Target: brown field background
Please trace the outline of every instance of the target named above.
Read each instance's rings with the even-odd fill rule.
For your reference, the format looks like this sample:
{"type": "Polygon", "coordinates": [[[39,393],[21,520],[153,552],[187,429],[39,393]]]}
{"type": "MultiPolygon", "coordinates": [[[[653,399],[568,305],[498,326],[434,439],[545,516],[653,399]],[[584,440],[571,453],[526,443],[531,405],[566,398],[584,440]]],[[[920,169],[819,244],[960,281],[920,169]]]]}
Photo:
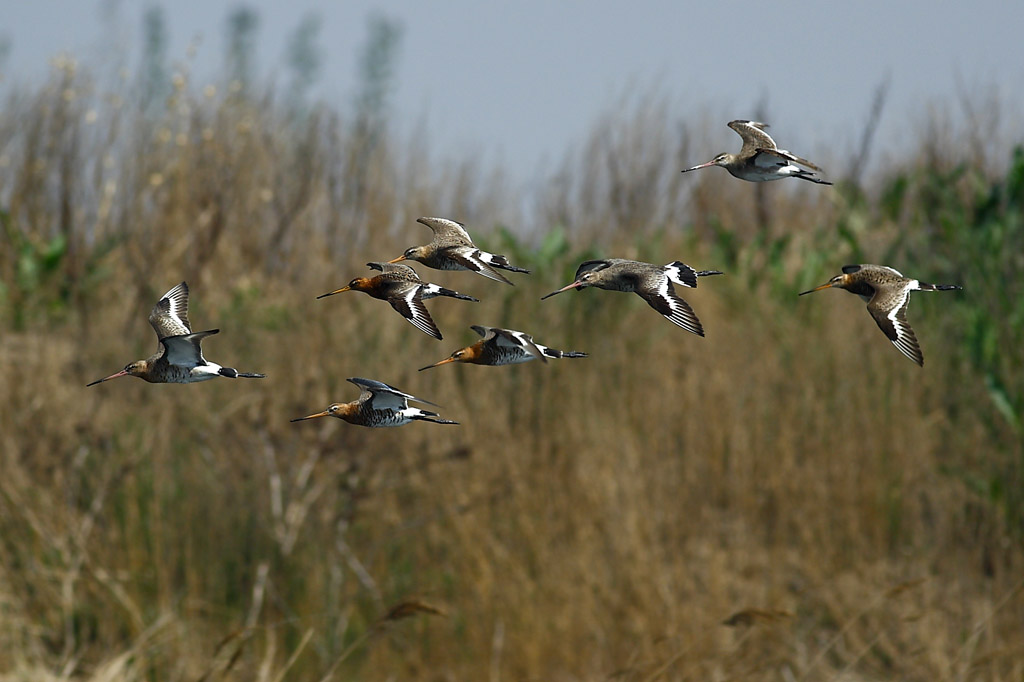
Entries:
{"type": "Polygon", "coordinates": [[[528,212],[500,170],[438,157],[424,139],[405,140],[325,107],[295,115],[271,93],[235,97],[230,86],[199,89],[180,76],[162,109],[145,111],[64,60],[44,87],[15,90],[0,110],[0,388],[0,680],[779,680],[1024,680],[1024,450],[1021,443],[1024,160],[1018,131],[980,144],[971,115],[953,104],[921,122],[912,157],[886,160],[870,182],[842,147],[800,151],[829,169],[835,188],[786,181],[759,188],[714,170],[681,177],[679,170],[737,142],[718,117],[687,125],[657,96],[633,96],[627,108],[596,122],[588,138],[545,182],[528,212]],[[446,339],[436,342],[400,319],[386,304],[357,293],[314,300],[428,237],[421,214],[463,219],[480,244],[534,270],[510,288],[475,275],[418,269],[424,278],[481,298],[480,304],[437,298],[428,305],[446,339]],[[130,378],[84,388],[156,348],[146,316],[159,295],[184,278],[190,284],[192,326],[223,330],[203,345],[209,359],[268,378],[157,386],[130,378]],[[683,293],[706,325],[706,340],[674,327],[633,296],[587,289],[540,302],[540,296],[571,281],[577,263],[599,255],[726,270],[683,293]],[[927,361],[920,370],[888,344],[857,298],[836,290],[796,298],[852,262],[882,262],[926,281],[964,284],[964,291],[914,295],[910,313],[927,361]],[[348,376],[376,378],[438,403],[457,428],[420,423],[372,431],[328,419],[291,425],[288,420],[357,396],[348,376]],[[416,372],[473,340],[470,323],[521,328],[552,347],[586,351],[590,358],[499,368],[456,365],[416,372]]]}

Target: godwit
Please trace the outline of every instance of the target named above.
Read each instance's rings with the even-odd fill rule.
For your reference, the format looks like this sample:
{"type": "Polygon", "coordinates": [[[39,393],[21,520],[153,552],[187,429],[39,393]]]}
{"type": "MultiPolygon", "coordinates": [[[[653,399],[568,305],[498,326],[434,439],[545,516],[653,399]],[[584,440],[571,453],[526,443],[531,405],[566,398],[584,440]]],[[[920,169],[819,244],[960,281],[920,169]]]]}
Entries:
{"type": "Polygon", "coordinates": [[[201,341],[206,337],[219,333],[219,328],[193,333],[187,315],[189,289],[185,281],[170,290],[159,300],[150,313],[149,320],[158,337],[158,352],[146,359],[132,362],[119,372],[88,384],[90,386],[122,376],[135,376],[151,383],[190,383],[208,380],[220,376],[231,378],[265,378],[264,374],[242,372],[207,361],[202,354],[201,341]]]}
{"type": "Polygon", "coordinates": [[[672,282],[695,289],[698,277],[723,274],[718,270],[698,271],[678,260],[661,267],[650,263],[615,258],[584,261],[578,268],[574,282],[544,296],[541,300],[572,288],[579,290],[591,286],[610,290],[636,293],[652,307],[672,322],[686,330],[703,337],[704,333],[702,325],[690,306],[676,294],[672,282]]]}
{"type": "Polygon", "coordinates": [[[388,262],[395,263],[405,260],[417,261],[431,268],[442,270],[471,270],[491,279],[512,285],[513,283],[500,273],[495,268],[516,272],[529,273],[529,270],[511,265],[505,256],[488,253],[476,247],[462,223],[442,218],[422,217],[416,221],[429,227],[434,232],[434,237],[430,244],[408,248],[403,255],[388,262]]]}
{"type": "Polygon", "coordinates": [[[317,297],[318,299],[351,290],[362,291],[375,298],[388,301],[393,308],[420,330],[440,340],[442,336],[424,305],[423,300],[439,296],[446,296],[470,301],[479,302],[476,298],[421,280],[413,269],[407,265],[375,262],[371,262],[366,265],[372,269],[380,270],[382,274],[368,278],[356,277],[346,286],[317,297]]]}
{"type": "Polygon", "coordinates": [[[723,153],[708,162],[683,170],[683,173],[712,166],[721,166],[735,177],[752,182],[761,182],[793,177],[829,186],[834,183],[822,180],[795,163],[818,172],[822,172],[818,166],[783,149],[779,149],[774,141],[764,130],[769,126],[763,123],[743,120],[734,120],[727,125],[741,136],[743,143],[739,154],[723,153]]]}
{"type": "Polygon", "coordinates": [[[891,267],[868,264],[842,266],[843,273],[834,277],[826,283],[811,290],[799,293],[803,295],[828,288],[838,287],[858,295],[868,303],[867,309],[879,327],[899,351],[922,367],[923,356],[913,330],[907,321],[906,315],[910,291],[933,291],[963,289],[958,285],[939,285],[926,283],[906,277],[891,267]]]}
{"type": "Polygon", "coordinates": [[[483,338],[474,344],[454,351],[451,356],[431,365],[421,368],[420,371],[453,362],[457,362],[496,366],[522,363],[537,359],[547,362],[547,358],[578,358],[587,357],[587,353],[575,351],[562,351],[536,343],[531,336],[520,331],[474,325],[470,327],[483,338]]]}
{"type": "Polygon", "coordinates": [[[352,424],[375,428],[401,426],[415,420],[427,421],[442,424],[459,424],[457,422],[440,418],[438,414],[407,405],[409,400],[436,406],[434,403],[405,393],[385,383],[368,379],[353,377],[346,380],[360,387],[361,393],[357,400],[346,403],[333,403],[325,411],[290,420],[294,422],[322,417],[333,416],[352,424]]]}

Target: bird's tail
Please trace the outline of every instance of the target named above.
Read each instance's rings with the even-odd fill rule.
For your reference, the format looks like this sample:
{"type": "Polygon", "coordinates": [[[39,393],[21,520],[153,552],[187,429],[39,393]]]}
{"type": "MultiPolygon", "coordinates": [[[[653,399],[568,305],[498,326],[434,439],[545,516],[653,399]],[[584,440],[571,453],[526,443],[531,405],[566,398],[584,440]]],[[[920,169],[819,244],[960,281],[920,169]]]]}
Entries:
{"type": "Polygon", "coordinates": [[[476,302],[479,302],[479,299],[468,295],[462,294],[456,291],[449,289],[441,287],[438,294],[451,297],[458,299],[476,302]]]}
{"type": "Polygon", "coordinates": [[[420,409],[417,413],[410,415],[412,419],[426,421],[441,424],[459,424],[458,422],[441,418],[437,413],[420,409]]]}
{"type": "Polygon", "coordinates": [[[956,290],[962,290],[963,287],[959,285],[945,284],[934,284],[919,282],[919,290],[924,291],[933,291],[956,290]]]}
{"type": "Polygon", "coordinates": [[[697,271],[690,266],[680,261],[675,261],[665,266],[665,271],[670,280],[680,285],[692,288],[697,287],[697,277],[724,274],[720,271],[714,270],[697,271]]]}
{"type": "Polygon", "coordinates": [[[564,358],[583,358],[588,357],[588,353],[576,351],[564,351],[547,347],[545,347],[542,352],[549,357],[557,359],[564,358]]]}
{"type": "Polygon", "coordinates": [[[809,181],[818,184],[829,185],[833,185],[833,183],[819,178],[812,173],[801,169],[800,171],[792,174],[791,177],[793,177],[809,181]]]}
{"type": "Polygon", "coordinates": [[[427,284],[422,287],[422,298],[432,298],[438,296],[445,296],[468,301],[479,302],[478,298],[462,294],[458,292],[435,284],[427,284]]]}
{"type": "Polygon", "coordinates": [[[265,378],[266,374],[254,373],[250,373],[238,372],[235,368],[223,367],[219,371],[219,375],[229,378],[265,378]]]}
{"type": "Polygon", "coordinates": [[[514,272],[526,273],[529,274],[530,270],[510,264],[506,256],[481,252],[482,260],[492,266],[514,272]]]}

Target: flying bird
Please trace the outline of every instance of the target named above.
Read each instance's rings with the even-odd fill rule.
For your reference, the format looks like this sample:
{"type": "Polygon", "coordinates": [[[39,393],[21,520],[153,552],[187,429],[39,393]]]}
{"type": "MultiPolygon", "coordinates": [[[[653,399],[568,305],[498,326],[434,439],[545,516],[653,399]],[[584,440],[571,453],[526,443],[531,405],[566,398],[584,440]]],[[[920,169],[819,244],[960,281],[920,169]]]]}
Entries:
{"type": "Polygon", "coordinates": [[[535,342],[532,336],[520,331],[476,325],[470,327],[483,338],[472,345],[454,351],[450,356],[431,365],[421,368],[421,371],[453,362],[497,366],[524,363],[536,359],[547,362],[547,358],[578,358],[587,357],[587,353],[575,351],[563,351],[545,346],[535,342]]]}
{"type": "Polygon", "coordinates": [[[819,184],[829,185],[834,184],[819,178],[813,173],[807,170],[822,172],[818,166],[783,149],[779,149],[774,141],[765,131],[769,125],[759,122],[740,120],[734,120],[727,125],[741,136],[743,143],[739,154],[721,153],[710,161],[681,171],[686,172],[714,166],[721,166],[735,177],[752,182],[760,182],[776,180],[788,177],[798,178],[819,184]]]}
{"type": "Polygon", "coordinates": [[[432,229],[434,236],[433,240],[427,245],[415,246],[406,250],[403,255],[388,262],[395,263],[405,260],[417,261],[431,268],[442,270],[469,270],[494,280],[512,285],[511,281],[496,270],[500,268],[508,271],[526,273],[531,271],[510,264],[506,256],[487,253],[476,246],[467,232],[464,224],[448,219],[432,217],[421,217],[416,221],[432,229]]]}
{"type": "Polygon", "coordinates": [[[676,294],[673,283],[696,289],[698,277],[724,274],[716,270],[698,271],[678,260],[663,266],[644,262],[615,258],[584,261],[578,268],[574,282],[544,296],[542,300],[572,288],[579,290],[588,287],[597,287],[602,289],[636,293],[652,307],[675,324],[690,332],[703,337],[704,331],[700,321],[688,303],[676,294]]]}
{"type": "Polygon", "coordinates": [[[132,362],[119,372],[86,385],[90,386],[122,376],[135,376],[151,383],[190,383],[208,380],[220,376],[231,378],[265,378],[264,374],[239,372],[235,369],[207,361],[202,354],[201,343],[204,338],[220,332],[216,329],[192,333],[187,313],[189,289],[185,281],[170,289],[156,304],[149,315],[149,321],[158,336],[158,351],[149,358],[132,362]]]}
{"type": "Polygon", "coordinates": [[[352,290],[364,292],[375,298],[387,301],[398,313],[423,332],[439,340],[443,338],[422,301],[439,296],[446,296],[464,300],[479,302],[476,298],[421,280],[413,268],[400,264],[370,262],[366,265],[372,269],[381,271],[381,274],[369,278],[359,277],[352,279],[348,285],[317,297],[318,299],[352,290]]]}
{"type": "Polygon", "coordinates": [[[900,352],[919,365],[923,367],[923,357],[917,338],[907,320],[906,314],[911,291],[938,291],[963,289],[958,285],[939,285],[926,283],[906,277],[891,267],[868,264],[842,266],[843,273],[832,278],[825,284],[799,294],[803,295],[828,288],[841,288],[858,295],[867,302],[867,309],[881,330],[900,352]]]}
{"type": "Polygon", "coordinates": [[[436,406],[434,403],[403,392],[383,382],[363,378],[353,377],[346,380],[361,388],[361,393],[357,400],[346,403],[332,403],[325,411],[290,420],[293,422],[331,416],[356,425],[374,428],[393,427],[401,426],[417,420],[443,424],[458,424],[458,422],[440,418],[438,413],[408,406],[409,401],[413,401],[436,406]]]}

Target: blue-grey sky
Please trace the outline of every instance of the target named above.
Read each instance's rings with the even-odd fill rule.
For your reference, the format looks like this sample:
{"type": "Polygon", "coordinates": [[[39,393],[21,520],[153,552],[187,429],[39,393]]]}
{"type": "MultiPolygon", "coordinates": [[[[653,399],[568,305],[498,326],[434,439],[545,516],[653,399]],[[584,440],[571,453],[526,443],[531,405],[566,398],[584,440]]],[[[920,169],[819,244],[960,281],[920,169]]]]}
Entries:
{"type": "MultiPolygon", "coordinates": [[[[309,12],[319,15],[324,63],[317,95],[340,106],[356,91],[358,54],[366,39],[368,18],[376,13],[398,21],[403,29],[391,111],[401,130],[424,129],[433,151],[455,159],[478,154],[488,164],[501,164],[517,179],[545,176],[571,145],[579,145],[597,117],[611,110],[625,93],[653,91],[666,96],[679,116],[721,115],[721,125],[703,151],[733,150],[740,141],[724,124],[732,118],[751,118],[758,101],[766,100],[773,132],[781,145],[817,159],[832,139],[849,148],[867,116],[874,88],[888,77],[891,91],[881,130],[882,141],[891,143],[908,135],[931,103],[995,94],[1012,112],[1024,110],[1024,52],[1019,35],[1024,24],[1024,1],[980,0],[970,3],[937,3],[932,0],[687,2],[664,0],[645,2],[521,0],[517,2],[366,0],[335,2],[247,0],[260,14],[258,72],[266,77],[281,72],[288,37],[309,12]]],[[[10,45],[3,72],[5,83],[24,83],[44,78],[50,56],[65,50],[92,67],[138,58],[144,3],[125,0],[0,0],[0,36],[10,45]]],[[[170,33],[169,58],[184,63],[188,43],[199,40],[191,67],[195,81],[215,80],[222,70],[226,16],[241,3],[218,0],[162,1],[170,33]]]]}

